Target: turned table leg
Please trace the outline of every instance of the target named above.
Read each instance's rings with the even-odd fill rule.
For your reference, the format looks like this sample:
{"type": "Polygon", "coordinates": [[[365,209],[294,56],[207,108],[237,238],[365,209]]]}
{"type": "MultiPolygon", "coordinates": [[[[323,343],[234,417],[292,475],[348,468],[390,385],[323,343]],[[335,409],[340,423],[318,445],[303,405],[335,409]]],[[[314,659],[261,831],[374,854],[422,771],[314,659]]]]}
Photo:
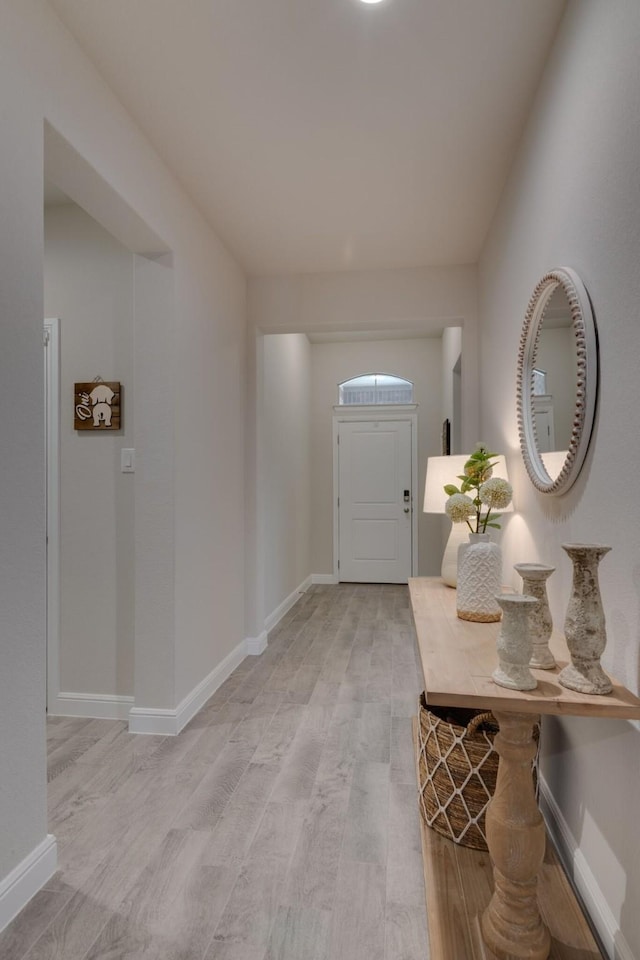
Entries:
{"type": "Polygon", "coordinates": [[[500,758],[495,794],[487,810],[486,823],[487,842],[494,867],[494,894],[482,918],[482,931],[485,942],[500,960],[523,958],[527,960],[547,960],[550,950],[550,935],[540,916],[537,899],[537,878],[543,861],[545,848],[545,826],[535,798],[531,765],[537,749],[532,735],[534,723],[539,719],[535,715],[493,711],[501,729],[495,738],[495,746],[500,758]]]}

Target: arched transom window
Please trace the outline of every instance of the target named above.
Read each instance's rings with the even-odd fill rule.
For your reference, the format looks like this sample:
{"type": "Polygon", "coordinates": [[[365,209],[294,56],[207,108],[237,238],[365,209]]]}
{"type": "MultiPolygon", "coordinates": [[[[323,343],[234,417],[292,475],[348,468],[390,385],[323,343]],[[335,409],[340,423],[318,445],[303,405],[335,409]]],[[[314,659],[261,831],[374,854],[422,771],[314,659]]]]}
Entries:
{"type": "Polygon", "coordinates": [[[413,403],[413,382],[393,375],[377,373],[371,373],[346,380],[338,385],[338,401],[340,405],[367,404],[406,404],[413,403]]]}

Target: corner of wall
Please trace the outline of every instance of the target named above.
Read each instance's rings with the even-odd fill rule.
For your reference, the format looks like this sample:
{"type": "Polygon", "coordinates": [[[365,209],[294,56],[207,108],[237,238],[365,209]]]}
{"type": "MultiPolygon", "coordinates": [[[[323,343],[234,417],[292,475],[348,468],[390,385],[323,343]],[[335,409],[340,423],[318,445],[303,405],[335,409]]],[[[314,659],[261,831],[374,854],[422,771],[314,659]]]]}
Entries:
{"type": "Polygon", "coordinates": [[[169,736],[177,736],[244,659],[247,653],[247,641],[243,640],[198,684],[186,696],[175,709],[168,708],[132,707],[129,713],[129,733],[169,736]]]}
{"type": "Polygon", "coordinates": [[[18,914],[35,894],[43,887],[57,870],[57,843],[54,835],[47,835],[44,840],[40,843],[0,883],[0,932],[4,929],[18,914]]]}

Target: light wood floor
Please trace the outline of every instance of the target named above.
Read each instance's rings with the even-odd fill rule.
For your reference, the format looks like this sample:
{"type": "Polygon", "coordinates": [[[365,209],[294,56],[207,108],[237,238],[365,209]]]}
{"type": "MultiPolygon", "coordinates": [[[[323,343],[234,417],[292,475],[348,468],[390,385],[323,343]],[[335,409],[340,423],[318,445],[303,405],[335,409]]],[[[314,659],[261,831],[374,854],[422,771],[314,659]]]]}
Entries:
{"type": "Polygon", "coordinates": [[[272,633],[264,655],[246,659],[183,732],[176,738],[130,735],[122,722],[57,718],[48,720],[50,830],[58,839],[60,871],[0,936],[1,960],[309,960],[424,960],[428,957],[423,874],[417,806],[411,720],[421,686],[406,586],[339,585],[311,587],[272,633]]]}

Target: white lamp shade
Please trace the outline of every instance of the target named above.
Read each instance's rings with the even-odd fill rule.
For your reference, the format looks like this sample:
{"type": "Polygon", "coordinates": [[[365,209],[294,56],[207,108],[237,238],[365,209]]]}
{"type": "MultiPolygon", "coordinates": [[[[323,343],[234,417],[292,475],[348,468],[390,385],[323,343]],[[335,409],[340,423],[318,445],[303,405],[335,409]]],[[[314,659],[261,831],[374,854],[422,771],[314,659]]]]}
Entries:
{"type": "Polygon", "coordinates": [[[469,460],[469,455],[451,455],[445,456],[429,457],[427,463],[424,503],[423,512],[445,514],[445,506],[448,496],[444,490],[444,485],[452,483],[459,487],[460,481],[456,478],[464,471],[464,464],[469,460]]]}
{"type": "MultiPolygon", "coordinates": [[[[453,484],[459,487],[461,482],[457,477],[464,473],[464,466],[470,455],[456,455],[432,457],[428,457],[423,512],[428,513],[445,514],[445,506],[448,496],[444,489],[445,484],[453,484]]],[[[492,476],[508,480],[508,475],[505,457],[498,454],[495,459],[496,463],[493,469],[492,476]]],[[[501,509],[500,513],[513,511],[512,502],[508,507],[501,509]]]]}

